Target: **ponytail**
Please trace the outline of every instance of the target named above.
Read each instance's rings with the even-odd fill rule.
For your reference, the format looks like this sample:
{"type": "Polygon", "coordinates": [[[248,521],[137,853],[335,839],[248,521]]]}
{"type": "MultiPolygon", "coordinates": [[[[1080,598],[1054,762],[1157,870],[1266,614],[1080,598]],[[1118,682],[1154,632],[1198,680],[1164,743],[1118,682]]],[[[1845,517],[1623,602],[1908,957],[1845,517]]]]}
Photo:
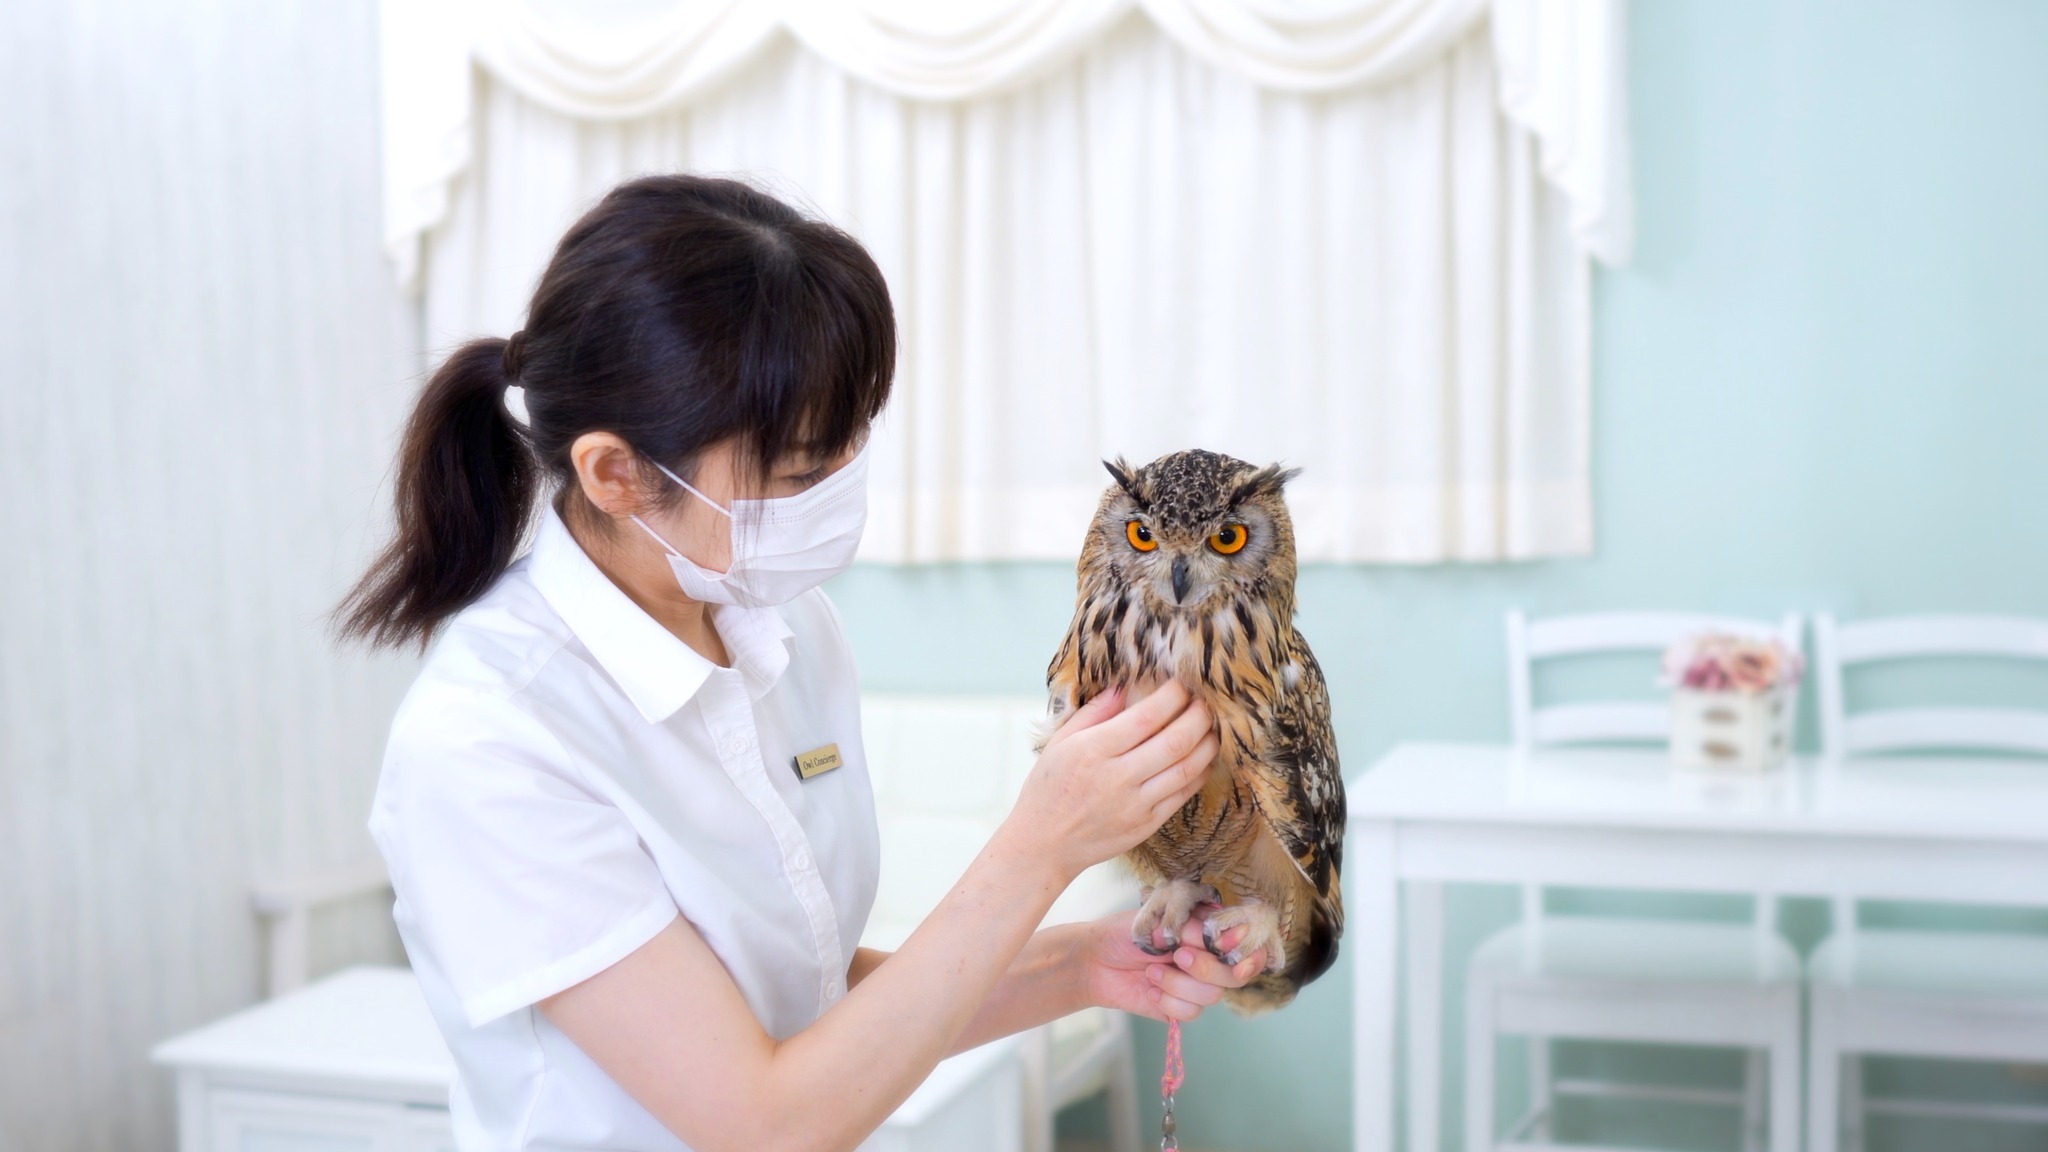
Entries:
{"type": "Polygon", "coordinates": [[[532,511],[538,477],[536,461],[504,405],[504,392],[523,352],[523,339],[473,339],[451,355],[429,381],[406,427],[396,478],[396,535],[335,611],[340,636],[380,647],[425,646],[438,625],[482,595],[511,562],[532,511]]]}

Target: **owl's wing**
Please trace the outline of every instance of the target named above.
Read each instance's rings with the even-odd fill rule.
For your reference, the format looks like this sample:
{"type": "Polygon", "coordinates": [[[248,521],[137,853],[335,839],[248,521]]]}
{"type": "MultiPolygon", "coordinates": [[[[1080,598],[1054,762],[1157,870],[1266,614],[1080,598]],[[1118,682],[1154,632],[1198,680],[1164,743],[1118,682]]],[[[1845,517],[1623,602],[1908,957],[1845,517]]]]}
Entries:
{"type": "Polygon", "coordinates": [[[1299,675],[1283,676],[1267,728],[1265,754],[1256,758],[1253,787],[1264,813],[1338,931],[1342,925],[1340,874],[1346,807],[1326,684],[1318,664],[1297,631],[1290,638],[1287,655],[1299,675]]]}
{"type": "Polygon", "coordinates": [[[1084,660],[1083,630],[1086,614],[1085,605],[1073,618],[1058,650],[1047,670],[1048,714],[1038,742],[1041,750],[1045,741],[1068,717],[1084,701],[1081,682],[1084,660]]]}

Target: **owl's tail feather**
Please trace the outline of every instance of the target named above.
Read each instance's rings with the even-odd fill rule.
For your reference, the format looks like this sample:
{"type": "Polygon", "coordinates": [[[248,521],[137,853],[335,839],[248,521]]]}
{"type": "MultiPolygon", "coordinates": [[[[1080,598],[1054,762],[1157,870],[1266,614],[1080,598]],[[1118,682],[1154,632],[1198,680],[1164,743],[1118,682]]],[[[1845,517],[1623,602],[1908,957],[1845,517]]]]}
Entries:
{"type": "Polygon", "coordinates": [[[1285,970],[1275,973],[1264,973],[1243,987],[1223,993],[1225,1001],[1239,1016],[1254,1017],[1283,1007],[1294,999],[1300,988],[1321,976],[1334,964],[1337,955],[1339,930],[1330,916],[1318,907],[1312,915],[1306,946],[1293,956],[1285,970]]]}

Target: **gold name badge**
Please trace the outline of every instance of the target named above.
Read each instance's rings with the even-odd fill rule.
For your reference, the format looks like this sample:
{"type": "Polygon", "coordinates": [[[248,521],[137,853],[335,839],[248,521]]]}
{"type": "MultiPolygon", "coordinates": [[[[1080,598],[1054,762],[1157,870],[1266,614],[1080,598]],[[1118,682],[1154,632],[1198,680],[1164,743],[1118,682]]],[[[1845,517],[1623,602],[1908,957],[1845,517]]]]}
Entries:
{"type": "Polygon", "coordinates": [[[842,766],[843,761],[837,746],[835,742],[796,756],[794,763],[794,768],[799,777],[806,780],[842,766]]]}

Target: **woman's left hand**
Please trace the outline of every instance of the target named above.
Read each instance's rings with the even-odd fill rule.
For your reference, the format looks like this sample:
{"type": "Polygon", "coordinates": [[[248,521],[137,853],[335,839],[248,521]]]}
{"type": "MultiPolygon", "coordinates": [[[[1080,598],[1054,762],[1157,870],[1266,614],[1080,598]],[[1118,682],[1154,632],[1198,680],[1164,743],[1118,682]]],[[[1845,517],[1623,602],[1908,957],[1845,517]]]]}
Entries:
{"type": "MultiPolygon", "coordinates": [[[[1180,946],[1169,956],[1151,956],[1132,944],[1131,926],[1137,910],[1122,911],[1088,925],[1089,931],[1081,955],[1091,1003],[1159,1020],[1191,1021],[1221,1000],[1224,990],[1241,987],[1262,971],[1265,961],[1263,950],[1254,953],[1232,968],[1205,949],[1202,937],[1202,921],[1215,906],[1202,905],[1183,927],[1180,946]]],[[[1235,945],[1240,929],[1224,933],[1218,944],[1226,951],[1235,945]]]]}

